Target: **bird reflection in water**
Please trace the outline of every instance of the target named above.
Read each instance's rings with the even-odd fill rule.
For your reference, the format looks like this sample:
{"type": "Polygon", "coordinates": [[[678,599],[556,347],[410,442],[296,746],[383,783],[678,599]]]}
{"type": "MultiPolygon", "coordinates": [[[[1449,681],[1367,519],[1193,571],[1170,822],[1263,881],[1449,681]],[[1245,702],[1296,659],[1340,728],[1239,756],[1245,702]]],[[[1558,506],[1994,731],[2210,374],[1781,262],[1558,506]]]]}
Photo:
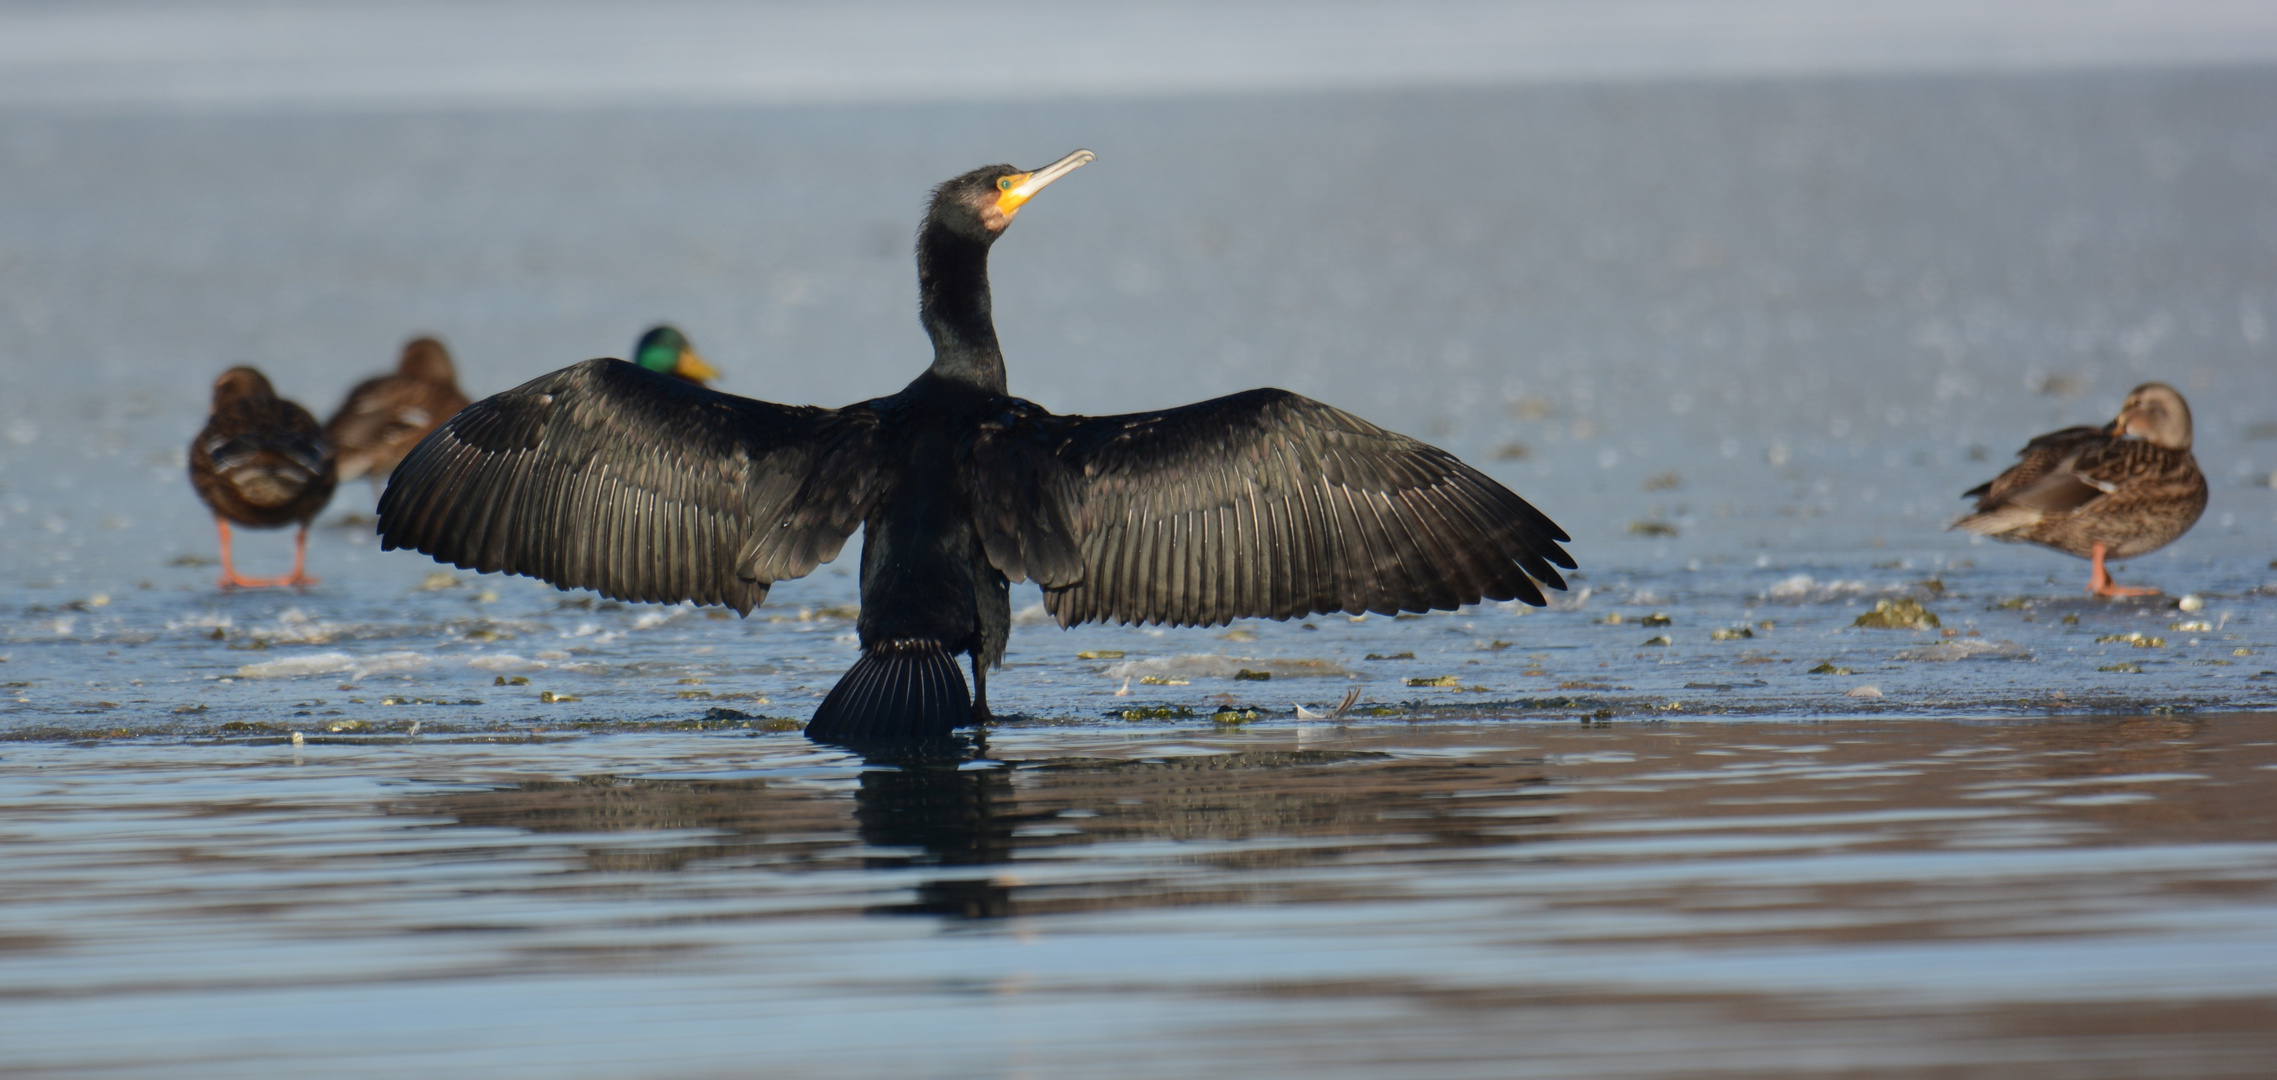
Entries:
{"type": "Polygon", "coordinates": [[[954,868],[956,874],[921,884],[913,901],[865,909],[881,913],[987,918],[1011,914],[1011,885],[974,868],[1007,863],[1014,855],[1013,833],[1025,819],[1053,817],[1051,812],[1021,814],[1007,765],[988,761],[980,739],[954,737],[918,743],[859,748],[863,761],[848,823],[844,798],[806,786],[758,778],[712,780],[607,776],[525,782],[506,789],[452,794],[393,806],[398,814],[447,816],[460,826],[511,828],[539,834],[699,831],[710,835],[700,840],[653,846],[596,845],[585,852],[585,868],[592,872],[678,872],[697,864],[767,865],[794,870],[844,869],[846,833],[851,830],[866,847],[854,865],[864,869],[954,868]]]}
{"type": "Polygon", "coordinates": [[[959,872],[923,882],[910,902],[870,907],[874,913],[937,915],[966,918],[1001,918],[1013,913],[1012,884],[1002,876],[972,872],[976,868],[1008,863],[1014,857],[1013,831],[1027,818],[1050,818],[1053,814],[1021,814],[1008,765],[986,760],[984,740],[958,737],[908,746],[883,745],[859,749],[867,766],[860,778],[855,810],[859,834],[866,845],[895,851],[866,857],[865,865],[876,870],[938,865],[959,872]]]}
{"type": "Polygon", "coordinates": [[[1556,835],[1566,798],[1535,748],[1519,748],[1452,761],[1351,748],[1242,747],[1219,753],[1172,752],[1001,760],[982,738],[962,735],[916,743],[850,747],[859,759],[817,769],[803,752],[778,776],[711,779],[608,777],[541,781],[402,802],[394,812],[543,834],[657,832],[656,843],[595,842],[581,852],[586,874],[703,873],[769,875],[753,889],[799,891],[805,887],[780,875],[872,871],[910,885],[882,903],[874,885],[839,894],[844,879],[815,883],[845,899],[823,902],[840,911],[978,919],[1129,908],[1334,899],[1373,889],[1374,874],[1322,877],[1305,871],[1360,859],[1413,857],[1418,851],[1493,848],[1556,835]],[[1046,878],[1016,874],[1014,862],[1054,865],[1046,878]]]}

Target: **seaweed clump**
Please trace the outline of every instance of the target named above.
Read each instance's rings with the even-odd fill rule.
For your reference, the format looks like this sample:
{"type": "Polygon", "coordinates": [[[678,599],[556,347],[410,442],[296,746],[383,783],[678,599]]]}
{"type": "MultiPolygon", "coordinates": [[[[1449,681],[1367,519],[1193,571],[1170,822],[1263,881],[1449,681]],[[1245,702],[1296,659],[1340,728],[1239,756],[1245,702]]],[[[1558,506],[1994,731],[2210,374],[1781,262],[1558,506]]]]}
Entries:
{"type": "Polygon", "coordinates": [[[1853,622],[1855,627],[1873,629],[1936,629],[1941,625],[1937,616],[1911,597],[1894,600],[1880,600],[1873,611],[1862,614],[1853,622]]]}

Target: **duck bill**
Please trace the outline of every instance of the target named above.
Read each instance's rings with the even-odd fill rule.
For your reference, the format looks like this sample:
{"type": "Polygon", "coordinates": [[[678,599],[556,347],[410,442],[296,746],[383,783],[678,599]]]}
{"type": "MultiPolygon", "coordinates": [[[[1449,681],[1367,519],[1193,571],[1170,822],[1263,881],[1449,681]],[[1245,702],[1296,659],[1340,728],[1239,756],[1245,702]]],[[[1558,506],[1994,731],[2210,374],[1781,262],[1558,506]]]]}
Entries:
{"type": "Polygon", "coordinates": [[[684,349],[679,352],[673,371],[675,375],[698,382],[708,382],[719,378],[720,373],[691,349],[684,349]]]}
{"type": "Polygon", "coordinates": [[[1002,191],[997,202],[997,208],[1009,217],[1037,193],[1047,186],[1076,169],[1094,160],[1095,155],[1087,149],[1079,149],[1047,166],[1032,172],[1015,176],[1013,186],[1002,191]]]}

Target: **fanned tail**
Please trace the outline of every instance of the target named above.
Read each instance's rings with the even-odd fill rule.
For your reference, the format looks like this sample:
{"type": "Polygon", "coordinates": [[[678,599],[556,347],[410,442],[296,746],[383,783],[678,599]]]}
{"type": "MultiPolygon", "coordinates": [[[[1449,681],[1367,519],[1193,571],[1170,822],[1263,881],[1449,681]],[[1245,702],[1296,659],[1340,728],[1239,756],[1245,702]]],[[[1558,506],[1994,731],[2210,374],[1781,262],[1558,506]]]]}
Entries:
{"type": "Polygon", "coordinates": [[[972,703],[967,683],[953,656],[939,643],[927,640],[886,641],[864,652],[819,707],[805,733],[817,742],[910,741],[939,738],[972,721],[972,703]]]}

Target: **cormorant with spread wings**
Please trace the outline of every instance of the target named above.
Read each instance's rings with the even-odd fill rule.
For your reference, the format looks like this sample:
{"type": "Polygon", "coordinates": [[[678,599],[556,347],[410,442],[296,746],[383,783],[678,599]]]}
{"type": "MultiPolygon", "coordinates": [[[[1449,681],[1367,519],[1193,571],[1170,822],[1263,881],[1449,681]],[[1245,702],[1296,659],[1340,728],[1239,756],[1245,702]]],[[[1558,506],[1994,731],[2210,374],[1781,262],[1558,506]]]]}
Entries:
{"type": "Polygon", "coordinates": [[[1450,609],[1488,599],[1544,604],[1540,584],[1563,589],[1567,534],[1525,500],[1450,454],[1289,391],[1262,388],[1164,411],[1100,417],[1060,416],[1009,394],[986,278],[988,250],[1027,200],[1094,156],[1082,149],[1040,170],[982,167],[936,188],[917,240],[922,320],[936,352],[931,367],[899,393],[837,409],[773,404],[716,392],[612,359],[587,360],[469,406],[422,442],[395,472],[379,508],[383,548],[412,548],[462,568],[521,574],[630,601],[719,603],[748,614],[778,581],[802,576],[835,557],[856,526],[865,528],[858,630],[863,654],[819,707],[806,733],[829,742],[931,738],[987,717],[985,671],[1001,664],[1010,625],[1008,582],[1035,580],[1062,626],[1093,620],[1208,627],[1241,618],[1450,609]],[[972,658],[971,690],[954,657],[972,658]]]}

